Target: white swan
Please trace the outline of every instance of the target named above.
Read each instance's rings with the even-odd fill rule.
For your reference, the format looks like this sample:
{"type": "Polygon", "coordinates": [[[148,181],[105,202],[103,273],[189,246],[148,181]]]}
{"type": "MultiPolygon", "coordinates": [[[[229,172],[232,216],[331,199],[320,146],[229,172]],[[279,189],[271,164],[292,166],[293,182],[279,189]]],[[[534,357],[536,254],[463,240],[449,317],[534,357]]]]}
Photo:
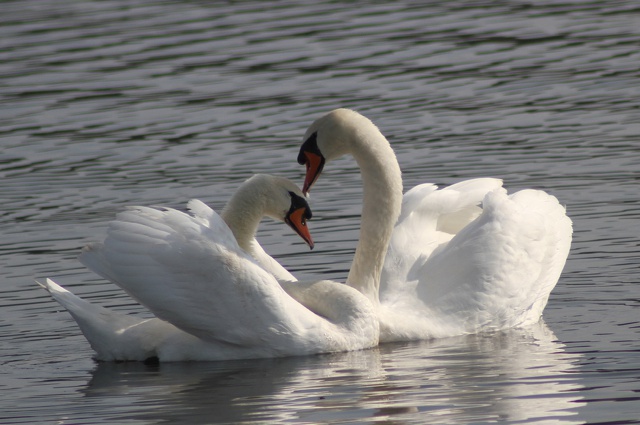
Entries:
{"type": "MultiPolygon", "coordinates": [[[[231,230],[239,246],[259,262],[261,266],[279,280],[288,281],[298,280],[274,259],[268,255],[254,237],[261,219],[266,216],[279,221],[283,221],[288,225],[313,249],[314,244],[305,221],[311,218],[311,211],[305,198],[298,186],[286,178],[265,174],[256,174],[242,184],[228,201],[220,214],[223,220],[231,230]]],[[[201,202],[194,200],[188,204],[189,210],[207,226],[213,214],[213,210],[201,202]]]]}
{"type": "MultiPolygon", "coordinates": [[[[309,301],[308,309],[284,292],[276,279],[243,250],[240,245],[268,257],[252,237],[263,213],[288,222],[311,245],[311,239],[304,223],[311,214],[298,188],[280,178],[279,184],[254,185],[258,182],[272,181],[263,177],[247,181],[255,186],[239,190],[223,212],[236,232],[235,236],[221,217],[199,201],[189,202],[194,217],[176,210],[135,207],[120,213],[110,225],[104,243],[87,247],[81,256],[81,261],[90,268],[118,285],[154,313],[157,318],[145,319],[114,312],[81,299],[48,279],[43,287],[71,313],[100,360],[143,360],[154,358],[162,361],[209,360],[286,356],[362,349],[377,345],[379,330],[373,307],[367,298],[354,289],[333,282],[297,283],[292,291],[300,299],[320,297],[309,301]]],[[[272,258],[266,268],[273,267],[272,258]]]]}
{"type": "Polygon", "coordinates": [[[528,325],[538,321],[565,264],[571,241],[572,223],[555,197],[538,190],[524,190],[509,196],[498,179],[479,179],[466,181],[441,190],[430,184],[417,186],[402,196],[402,184],[399,166],[388,141],[371,121],[353,110],[337,109],[315,121],[306,132],[297,161],[307,167],[303,190],[306,194],[319,176],[326,162],[351,153],[361,169],[363,185],[362,225],[357,249],[346,283],[362,292],[377,305],[381,329],[380,342],[439,337],[528,325]],[[379,273],[366,272],[381,269],[384,262],[384,269],[379,273]],[[386,242],[392,234],[388,252],[386,242]]]}

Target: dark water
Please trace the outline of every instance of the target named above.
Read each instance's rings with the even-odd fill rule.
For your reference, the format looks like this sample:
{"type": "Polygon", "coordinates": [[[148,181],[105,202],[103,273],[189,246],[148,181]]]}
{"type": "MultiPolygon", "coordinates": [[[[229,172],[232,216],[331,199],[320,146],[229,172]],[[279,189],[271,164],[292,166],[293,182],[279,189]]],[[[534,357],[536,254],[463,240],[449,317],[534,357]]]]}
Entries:
{"type": "MultiPolygon", "coordinates": [[[[369,3],[207,2],[23,0],[2,2],[0,18],[0,229],[0,423],[399,423],[640,423],[640,185],[640,5],[633,1],[474,1],[369,3]],[[295,161],[304,130],[318,116],[339,106],[355,108],[375,121],[392,142],[403,170],[406,188],[426,181],[444,184],[479,176],[502,177],[510,191],[526,187],[543,188],[561,199],[574,222],[574,241],[567,265],[538,326],[496,334],[383,346],[369,351],[291,359],[146,366],[138,364],[97,364],[73,320],[32,280],[50,277],[93,302],[124,312],[147,314],[119,290],[83,268],[75,258],[84,244],[100,239],[107,222],[126,204],[182,206],[191,198],[200,198],[218,210],[242,181],[255,172],[273,172],[302,182],[303,170],[295,161]]],[[[361,183],[352,160],[333,162],[313,191],[315,251],[311,252],[286,227],[266,221],[259,232],[263,246],[298,276],[345,279],[357,237],[361,183]]]]}

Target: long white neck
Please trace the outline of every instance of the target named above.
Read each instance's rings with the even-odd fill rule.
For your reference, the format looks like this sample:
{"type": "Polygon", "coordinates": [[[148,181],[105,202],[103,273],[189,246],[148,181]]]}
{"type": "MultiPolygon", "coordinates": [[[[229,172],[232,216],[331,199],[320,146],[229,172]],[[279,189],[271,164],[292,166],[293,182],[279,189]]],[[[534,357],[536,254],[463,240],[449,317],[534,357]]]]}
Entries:
{"type": "Polygon", "coordinates": [[[221,214],[222,218],[232,231],[240,247],[246,252],[250,252],[252,242],[257,231],[260,222],[265,212],[266,207],[265,202],[265,198],[259,185],[251,184],[244,184],[234,193],[225,206],[221,214]]]}
{"type": "Polygon", "coordinates": [[[400,168],[395,155],[389,143],[376,126],[364,117],[358,115],[354,132],[351,136],[350,152],[360,167],[363,184],[363,205],[361,219],[360,237],[348,277],[346,282],[367,296],[375,303],[379,302],[378,295],[381,272],[393,228],[400,213],[402,200],[402,181],[400,168]]]}

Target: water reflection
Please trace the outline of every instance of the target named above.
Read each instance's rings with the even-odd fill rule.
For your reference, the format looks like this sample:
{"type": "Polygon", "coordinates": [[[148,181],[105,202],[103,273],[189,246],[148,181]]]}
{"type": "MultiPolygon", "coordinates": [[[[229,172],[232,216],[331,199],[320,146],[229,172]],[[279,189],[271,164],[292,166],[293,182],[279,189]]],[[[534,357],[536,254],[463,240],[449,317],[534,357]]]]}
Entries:
{"type": "Polygon", "coordinates": [[[573,372],[580,355],[568,354],[544,322],[524,330],[512,330],[493,335],[477,335],[417,343],[392,344],[365,351],[297,358],[207,363],[162,364],[155,367],[132,363],[123,364],[101,363],[94,370],[90,381],[83,391],[86,397],[110,398],[109,404],[119,406],[111,412],[113,421],[129,418],[177,423],[209,423],[213,421],[239,423],[254,421],[289,421],[322,422],[369,417],[394,423],[412,422],[419,418],[430,423],[443,423],[488,420],[529,421],[552,419],[564,423],[578,423],[575,418],[581,397],[574,391],[582,388],[573,372]]]}

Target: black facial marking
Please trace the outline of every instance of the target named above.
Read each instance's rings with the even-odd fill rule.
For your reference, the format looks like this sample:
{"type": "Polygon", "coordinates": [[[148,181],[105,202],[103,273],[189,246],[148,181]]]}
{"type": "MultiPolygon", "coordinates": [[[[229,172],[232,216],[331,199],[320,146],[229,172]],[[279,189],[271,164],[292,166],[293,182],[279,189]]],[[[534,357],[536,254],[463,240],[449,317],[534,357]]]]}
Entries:
{"type": "Polygon", "coordinates": [[[304,165],[306,162],[306,158],[303,152],[310,152],[322,157],[322,155],[317,145],[317,132],[314,132],[301,146],[297,160],[300,165],[304,165]]]}
{"type": "Polygon", "coordinates": [[[312,213],[310,208],[305,198],[298,195],[293,192],[289,192],[291,199],[291,205],[290,209],[287,214],[287,216],[300,208],[304,208],[304,217],[308,220],[312,218],[312,213]]]}

